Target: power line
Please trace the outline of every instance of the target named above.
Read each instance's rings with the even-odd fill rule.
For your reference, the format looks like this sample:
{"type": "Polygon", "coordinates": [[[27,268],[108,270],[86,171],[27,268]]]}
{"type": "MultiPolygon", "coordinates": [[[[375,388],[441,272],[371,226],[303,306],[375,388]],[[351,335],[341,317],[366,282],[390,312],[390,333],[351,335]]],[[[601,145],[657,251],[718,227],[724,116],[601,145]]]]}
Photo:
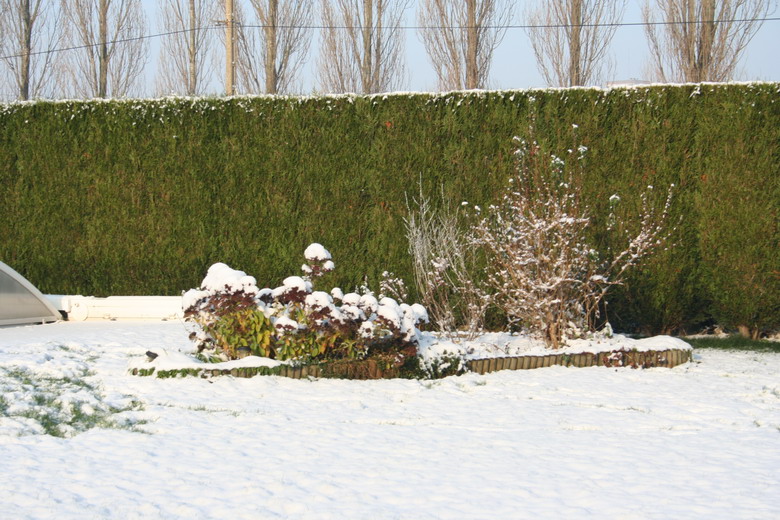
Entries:
{"type": "MultiPolygon", "coordinates": [[[[107,45],[112,45],[152,39],[203,30],[210,30],[220,28],[216,25],[193,29],[179,30],[128,38],[117,39],[106,42],[107,45]]],[[[20,54],[0,56],[0,59],[7,59],[20,58],[26,55],[32,56],[56,53],[100,47],[101,43],[89,44],[31,52],[28,54],[20,54]]]]}
{"type": "MultiPolygon", "coordinates": [[[[492,29],[540,29],[547,28],[560,29],[577,27],[582,28],[616,27],[657,26],[717,24],[755,22],[780,21],[780,17],[765,17],[761,18],[747,18],[716,20],[672,21],[644,22],[585,23],[581,24],[534,24],[484,25],[477,28],[492,29]]],[[[305,29],[322,30],[329,29],[348,30],[363,29],[363,26],[304,25],[298,26],[285,26],[277,25],[276,28],[295,29],[305,29]]],[[[459,29],[466,30],[472,28],[468,26],[453,26],[437,25],[433,26],[403,25],[404,26],[389,27],[389,29],[412,30],[432,30],[459,29]]],[[[240,26],[248,28],[266,28],[268,25],[255,25],[243,24],[240,26]]]]}
{"type": "MultiPolygon", "coordinates": [[[[780,21],[780,17],[758,17],[754,18],[739,18],[720,20],[638,22],[593,23],[587,24],[517,24],[481,26],[481,28],[495,30],[524,29],[564,29],[569,28],[632,27],[713,24],[746,23],[780,21]]],[[[135,37],[118,39],[106,43],[112,45],[159,38],[197,31],[204,31],[222,29],[221,24],[217,24],[197,28],[178,30],[135,37]]],[[[2,60],[20,58],[26,55],[32,56],[72,51],[98,47],[100,43],[29,52],[29,54],[17,54],[0,56],[2,60]]],[[[276,29],[331,30],[361,30],[364,26],[308,25],[276,25],[276,29]]],[[[404,25],[389,28],[400,30],[466,30],[470,28],[465,26],[436,26],[404,25]]],[[[241,28],[262,29],[267,28],[267,25],[244,24],[237,23],[241,28]]]]}

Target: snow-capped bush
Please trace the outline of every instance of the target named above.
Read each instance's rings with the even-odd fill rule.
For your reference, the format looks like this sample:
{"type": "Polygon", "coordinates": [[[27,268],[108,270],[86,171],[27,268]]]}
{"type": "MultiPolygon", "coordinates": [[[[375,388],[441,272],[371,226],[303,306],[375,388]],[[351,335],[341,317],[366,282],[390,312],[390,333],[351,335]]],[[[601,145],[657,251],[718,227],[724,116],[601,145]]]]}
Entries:
{"type": "Polygon", "coordinates": [[[304,252],[304,256],[308,263],[303,264],[301,268],[305,275],[312,278],[320,277],[326,273],[333,271],[335,267],[330,252],[318,243],[313,243],[306,248],[304,252]]]}
{"type": "Polygon", "coordinates": [[[249,295],[254,295],[258,293],[255,277],[248,276],[242,271],[234,270],[223,263],[216,263],[209,268],[200,289],[191,289],[183,294],[183,308],[186,309],[196,304],[196,302],[205,297],[227,292],[242,292],[249,295]]]}
{"type": "Polygon", "coordinates": [[[305,251],[308,269],[306,277],[290,276],[279,287],[258,289],[254,278],[219,263],[210,268],[200,288],[187,291],[183,299],[186,319],[196,323],[200,330],[191,335],[201,355],[207,358],[234,359],[242,353],[241,347],[247,348],[252,354],[279,359],[362,358],[372,351],[395,347],[400,348],[416,345],[419,341],[419,324],[429,320],[423,305],[400,304],[387,296],[378,301],[372,292],[343,294],[341,289],[335,288],[328,292],[314,290],[312,279],[333,268],[330,253],[319,244],[312,244],[305,251]]]}

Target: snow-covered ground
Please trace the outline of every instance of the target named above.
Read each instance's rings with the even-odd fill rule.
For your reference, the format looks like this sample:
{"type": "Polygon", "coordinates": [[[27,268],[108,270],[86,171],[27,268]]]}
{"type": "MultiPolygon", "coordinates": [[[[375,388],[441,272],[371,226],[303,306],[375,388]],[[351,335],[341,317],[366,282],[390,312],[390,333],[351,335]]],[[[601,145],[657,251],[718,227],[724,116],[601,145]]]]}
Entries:
{"type": "Polygon", "coordinates": [[[276,377],[196,379],[163,379],[128,376],[127,367],[150,350],[189,350],[188,330],[180,323],[74,322],[0,329],[0,517],[9,519],[170,518],[372,518],[639,518],[780,519],[780,354],[695,351],[695,362],[671,369],[550,368],[457,377],[434,381],[386,380],[382,381],[294,380],[276,377]]]}

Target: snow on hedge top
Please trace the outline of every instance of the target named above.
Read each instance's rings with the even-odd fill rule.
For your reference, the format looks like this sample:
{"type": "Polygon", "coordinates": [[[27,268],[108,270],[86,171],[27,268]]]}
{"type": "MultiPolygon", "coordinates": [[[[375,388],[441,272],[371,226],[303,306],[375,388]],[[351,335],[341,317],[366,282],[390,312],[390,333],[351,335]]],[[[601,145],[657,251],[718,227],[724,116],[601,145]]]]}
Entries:
{"type": "Polygon", "coordinates": [[[304,252],[304,256],[308,261],[313,262],[320,262],[332,259],[331,253],[320,244],[318,243],[312,243],[306,248],[304,252]]]}

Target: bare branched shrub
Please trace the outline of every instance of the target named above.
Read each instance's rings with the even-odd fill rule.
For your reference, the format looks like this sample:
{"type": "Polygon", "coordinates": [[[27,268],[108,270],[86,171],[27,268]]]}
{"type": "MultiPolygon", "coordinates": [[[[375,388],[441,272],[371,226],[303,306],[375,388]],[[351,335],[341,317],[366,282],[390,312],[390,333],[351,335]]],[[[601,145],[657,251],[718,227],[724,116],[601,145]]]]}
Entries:
{"type": "Polygon", "coordinates": [[[405,283],[402,278],[398,277],[392,272],[384,271],[381,276],[380,283],[379,299],[386,297],[392,298],[398,301],[405,301],[408,297],[408,291],[405,283]]]}
{"type": "MultiPolygon", "coordinates": [[[[638,232],[632,235],[611,225],[610,231],[621,233],[625,240],[624,249],[606,260],[588,243],[588,229],[591,224],[590,210],[583,200],[581,181],[587,148],[580,146],[568,150],[566,157],[543,155],[537,143],[518,140],[518,169],[502,201],[486,210],[473,229],[478,242],[488,253],[488,281],[496,293],[496,303],[505,311],[511,322],[527,328],[529,332],[545,341],[549,347],[558,348],[566,339],[594,329],[599,307],[610,287],[623,283],[625,273],[662,244],[666,236],[665,225],[671,200],[669,196],[661,212],[656,212],[649,203],[647,192],[642,195],[643,207],[638,232]]],[[[610,200],[613,210],[620,198],[614,195],[610,200]]]]}
{"type": "Polygon", "coordinates": [[[477,244],[469,235],[468,229],[460,223],[461,218],[458,210],[452,208],[445,199],[443,207],[437,211],[432,207],[430,199],[425,196],[421,190],[418,198],[413,199],[412,204],[407,203],[406,233],[413,262],[416,287],[423,304],[428,310],[440,332],[455,340],[465,335],[465,339],[473,339],[482,329],[486,309],[491,303],[491,296],[475,276],[479,253],[477,244]]]}

